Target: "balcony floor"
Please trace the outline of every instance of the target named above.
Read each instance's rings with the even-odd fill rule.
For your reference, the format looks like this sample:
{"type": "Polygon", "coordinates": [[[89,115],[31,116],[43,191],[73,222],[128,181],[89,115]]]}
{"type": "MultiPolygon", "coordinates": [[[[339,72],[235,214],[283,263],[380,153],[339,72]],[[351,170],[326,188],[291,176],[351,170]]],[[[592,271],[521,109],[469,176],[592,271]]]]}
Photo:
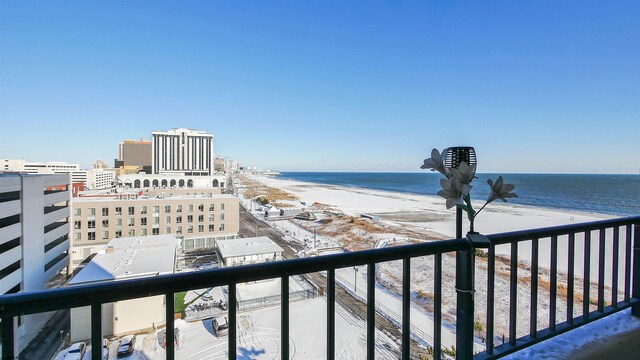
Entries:
{"type": "Polygon", "coordinates": [[[506,359],[523,359],[527,358],[544,359],[556,359],[579,360],[595,359],[599,360],[608,359],[636,359],[640,353],[640,319],[631,315],[630,308],[560,335],[503,358],[506,359]]]}

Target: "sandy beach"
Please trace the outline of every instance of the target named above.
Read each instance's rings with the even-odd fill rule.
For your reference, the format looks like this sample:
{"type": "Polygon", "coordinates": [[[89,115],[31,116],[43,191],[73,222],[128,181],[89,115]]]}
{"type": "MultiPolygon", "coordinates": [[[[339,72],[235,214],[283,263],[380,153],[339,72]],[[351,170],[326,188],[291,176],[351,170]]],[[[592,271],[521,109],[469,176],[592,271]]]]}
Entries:
{"type": "MultiPolygon", "coordinates": [[[[446,209],[444,199],[437,196],[430,196],[382,191],[359,188],[309,183],[262,176],[250,178],[265,185],[283,190],[296,196],[307,204],[316,202],[332,206],[348,215],[355,216],[365,213],[379,215],[384,222],[391,225],[411,225],[439,233],[448,238],[455,237],[455,209],[446,209]]],[[[605,219],[612,216],[573,211],[507,204],[494,202],[483,211],[476,221],[476,231],[486,234],[537,228],[605,219]]],[[[473,203],[478,209],[483,203],[473,203]]],[[[466,220],[464,232],[468,230],[466,220]]]]}

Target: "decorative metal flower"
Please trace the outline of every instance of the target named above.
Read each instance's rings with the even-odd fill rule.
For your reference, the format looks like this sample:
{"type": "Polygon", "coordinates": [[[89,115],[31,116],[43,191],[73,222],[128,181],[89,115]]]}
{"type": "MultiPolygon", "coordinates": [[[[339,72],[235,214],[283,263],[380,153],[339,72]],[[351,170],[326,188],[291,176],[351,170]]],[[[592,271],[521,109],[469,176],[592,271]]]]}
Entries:
{"type": "Polygon", "coordinates": [[[448,177],[447,171],[444,165],[444,156],[446,153],[447,149],[444,149],[441,154],[437,149],[433,148],[431,152],[431,158],[425,159],[421,169],[431,169],[431,171],[437,171],[444,175],[448,177]]]}
{"type": "Polygon", "coordinates": [[[508,198],[514,198],[518,197],[517,194],[510,192],[515,189],[515,185],[511,184],[504,184],[502,176],[499,176],[495,183],[490,179],[487,180],[488,185],[490,186],[491,190],[490,194],[486,202],[489,203],[497,199],[500,199],[506,202],[508,198]]]}
{"type": "Polygon", "coordinates": [[[474,176],[476,170],[471,166],[469,166],[466,162],[462,161],[458,167],[459,168],[454,168],[450,169],[450,171],[454,177],[458,179],[463,184],[470,184],[473,179],[477,177],[474,176]]]}
{"type": "Polygon", "coordinates": [[[456,205],[464,205],[464,197],[468,195],[472,187],[468,184],[463,184],[455,177],[447,179],[441,179],[440,181],[442,188],[437,194],[442,197],[446,199],[446,207],[450,208],[456,205]]]}
{"type": "Polygon", "coordinates": [[[475,165],[471,166],[464,161],[460,162],[457,168],[446,168],[444,161],[448,149],[445,149],[441,152],[434,148],[431,152],[431,158],[425,159],[421,168],[439,172],[447,178],[439,180],[442,188],[437,194],[446,199],[446,206],[448,209],[456,206],[465,211],[470,222],[470,232],[474,232],[474,223],[477,216],[487,205],[497,199],[500,199],[506,202],[508,198],[515,198],[518,196],[513,191],[515,187],[513,184],[505,184],[501,175],[494,183],[491,179],[487,181],[491,191],[486,203],[479,210],[475,210],[471,201],[470,192],[472,187],[470,184],[475,177],[475,165]]]}

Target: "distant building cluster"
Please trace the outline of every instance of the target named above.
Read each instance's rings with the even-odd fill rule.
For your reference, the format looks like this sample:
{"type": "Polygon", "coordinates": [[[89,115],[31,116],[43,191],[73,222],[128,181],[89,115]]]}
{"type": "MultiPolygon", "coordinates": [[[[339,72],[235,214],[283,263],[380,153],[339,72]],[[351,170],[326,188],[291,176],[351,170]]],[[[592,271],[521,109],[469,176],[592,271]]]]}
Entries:
{"type": "MultiPolygon", "coordinates": [[[[63,285],[73,271],[78,273],[67,285],[76,285],[172,273],[176,270],[176,254],[206,254],[219,257],[220,266],[230,266],[281,259],[281,249],[267,238],[239,239],[240,219],[239,198],[225,193],[230,178],[242,170],[238,162],[214,155],[213,134],[191,129],[177,128],[166,131],[152,131],[152,140],[124,140],[118,144],[118,154],[112,167],[102,160],[96,160],[89,169],[82,169],[79,164],[53,161],[35,162],[19,159],[0,159],[0,295],[63,285]]],[[[119,335],[153,328],[164,319],[164,295],[149,298],[113,303],[102,313],[107,334],[119,335]]],[[[18,341],[15,345],[18,352],[22,351],[52,317],[53,313],[21,316],[13,325],[18,341]]],[[[89,332],[89,313],[87,309],[74,309],[71,314],[71,339],[84,340],[89,332]]]]}
{"type": "MultiPolygon", "coordinates": [[[[81,169],[79,164],[68,163],[64,162],[31,162],[20,159],[2,159],[2,173],[25,174],[70,174],[70,183],[82,184],[83,188],[88,189],[107,189],[111,187],[116,177],[116,172],[111,169],[107,169],[103,167],[95,167],[95,163],[93,169],[81,169]]],[[[96,163],[100,165],[100,160],[96,163]]]]}

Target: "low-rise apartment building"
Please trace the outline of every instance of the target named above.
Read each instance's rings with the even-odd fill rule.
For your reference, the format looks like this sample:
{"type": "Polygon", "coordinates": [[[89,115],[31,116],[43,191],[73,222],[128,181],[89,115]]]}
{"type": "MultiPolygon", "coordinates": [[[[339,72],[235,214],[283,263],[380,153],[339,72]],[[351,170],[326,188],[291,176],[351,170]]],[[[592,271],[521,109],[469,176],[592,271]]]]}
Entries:
{"type": "Polygon", "coordinates": [[[235,238],[239,230],[239,198],[224,194],[189,194],[191,195],[161,196],[140,196],[120,199],[96,197],[75,197],[72,202],[72,262],[74,267],[108,243],[112,238],[170,234],[182,239],[183,252],[208,247],[213,248],[216,240],[235,238]]]}
{"type": "Polygon", "coordinates": [[[282,260],[282,253],[283,249],[266,236],[244,238],[232,240],[222,240],[218,241],[215,248],[218,258],[220,267],[226,267],[282,260]]]}
{"type": "MultiPolygon", "coordinates": [[[[123,280],[142,279],[174,273],[175,265],[175,252],[177,240],[174,235],[157,235],[159,236],[129,237],[114,239],[108,243],[104,249],[97,253],[77,275],[69,281],[69,286],[105,283],[123,280]]],[[[159,295],[102,304],[102,335],[109,337],[154,330],[158,326],[165,323],[165,296],[159,295]]],[[[71,342],[85,341],[91,337],[91,316],[90,306],[71,309],[71,325],[70,338],[71,342]]]]}

